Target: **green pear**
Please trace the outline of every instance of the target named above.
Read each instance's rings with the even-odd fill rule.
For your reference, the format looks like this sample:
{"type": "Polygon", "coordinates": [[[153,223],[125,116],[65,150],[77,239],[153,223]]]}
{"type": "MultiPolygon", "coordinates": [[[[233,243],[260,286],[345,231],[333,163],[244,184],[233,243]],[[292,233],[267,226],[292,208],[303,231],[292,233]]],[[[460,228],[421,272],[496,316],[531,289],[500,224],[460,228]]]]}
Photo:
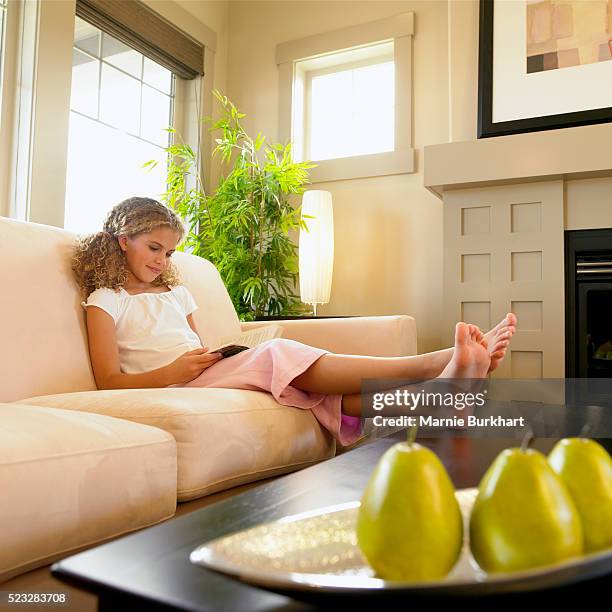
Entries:
{"type": "Polygon", "coordinates": [[[574,556],[582,555],[583,549],[583,536],[578,512],[567,488],[548,464],[545,456],[538,451],[530,449],[510,448],[501,452],[488,469],[480,483],[479,490],[470,518],[470,546],[474,557],[482,569],[488,572],[512,572],[556,563],[574,556]]]}
{"type": "Polygon", "coordinates": [[[612,460],[606,450],[595,441],[585,438],[568,438],[559,441],[548,456],[548,463],[564,482],[574,501],[581,520],[584,537],[585,552],[595,552],[612,547],[612,460]]]}
{"type": "Polygon", "coordinates": [[[416,443],[404,442],[394,445],[385,452],[375,467],[362,496],[356,526],[358,545],[377,576],[386,580],[419,581],[434,580],[445,576],[455,564],[462,550],[463,532],[462,516],[455,494],[454,487],[442,463],[432,451],[416,443]]]}

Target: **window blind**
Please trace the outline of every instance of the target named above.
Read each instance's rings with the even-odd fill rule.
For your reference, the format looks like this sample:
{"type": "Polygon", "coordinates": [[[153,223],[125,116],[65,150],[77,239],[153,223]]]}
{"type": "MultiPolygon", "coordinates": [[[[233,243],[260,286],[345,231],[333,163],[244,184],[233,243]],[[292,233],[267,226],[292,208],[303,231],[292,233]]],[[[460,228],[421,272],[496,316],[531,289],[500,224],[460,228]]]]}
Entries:
{"type": "Polygon", "coordinates": [[[163,19],[138,0],[76,0],[76,15],[123,42],[182,78],[191,79],[203,74],[204,58],[204,48],[180,30],[163,19]]]}

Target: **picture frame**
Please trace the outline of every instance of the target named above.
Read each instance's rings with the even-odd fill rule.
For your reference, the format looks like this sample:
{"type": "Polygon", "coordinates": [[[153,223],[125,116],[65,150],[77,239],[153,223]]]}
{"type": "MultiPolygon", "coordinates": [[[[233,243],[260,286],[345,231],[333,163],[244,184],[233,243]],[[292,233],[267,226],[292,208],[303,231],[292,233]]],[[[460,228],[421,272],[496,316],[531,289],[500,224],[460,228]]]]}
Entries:
{"type": "MultiPolygon", "coordinates": [[[[503,0],[480,0],[479,31],[478,112],[477,138],[484,138],[529,132],[612,122],[612,87],[602,87],[602,83],[612,83],[612,61],[602,61],[556,68],[539,68],[528,73],[527,48],[527,3],[503,0]]],[[[608,36],[612,42],[612,31],[608,36]]]]}

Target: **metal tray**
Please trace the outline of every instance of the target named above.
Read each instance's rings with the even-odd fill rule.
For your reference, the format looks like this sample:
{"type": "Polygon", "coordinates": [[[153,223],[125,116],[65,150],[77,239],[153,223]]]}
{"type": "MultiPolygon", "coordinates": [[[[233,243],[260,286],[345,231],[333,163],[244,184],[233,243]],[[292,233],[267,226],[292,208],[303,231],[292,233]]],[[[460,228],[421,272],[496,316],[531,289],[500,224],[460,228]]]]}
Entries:
{"type": "Polygon", "coordinates": [[[612,573],[612,549],[601,553],[587,555],[558,564],[525,571],[501,574],[487,574],[478,567],[469,550],[469,531],[467,527],[472,506],[477,494],[477,488],[458,490],[456,494],[463,514],[465,539],[461,555],[455,566],[447,576],[438,581],[418,582],[386,581],[377,577],[359,550],[354,527],[360,502],[355,501],[290,516],[210,541],[196,548],[190,555],[190,562],[254,586],[300,599],[311,600],[321,595],[351,596],[420,595],[439,595],[443,596],[525,592],[562,586],[612,573]]]}

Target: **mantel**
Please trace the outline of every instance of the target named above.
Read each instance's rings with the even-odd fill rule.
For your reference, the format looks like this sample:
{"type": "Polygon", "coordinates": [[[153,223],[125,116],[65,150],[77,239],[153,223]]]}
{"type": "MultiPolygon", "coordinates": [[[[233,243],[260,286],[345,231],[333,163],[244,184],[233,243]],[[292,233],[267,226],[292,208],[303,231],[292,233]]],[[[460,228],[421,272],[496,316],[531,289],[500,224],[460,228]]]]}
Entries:
{"type": "Polygon", "coordinates": [[[444,191],[465,188],[532,182],[562,178],[566,180],[612,176],[612,123],[569,128],[434,145],[424,147],[424,186],[438,197],[443,198],[444,191]]]}

